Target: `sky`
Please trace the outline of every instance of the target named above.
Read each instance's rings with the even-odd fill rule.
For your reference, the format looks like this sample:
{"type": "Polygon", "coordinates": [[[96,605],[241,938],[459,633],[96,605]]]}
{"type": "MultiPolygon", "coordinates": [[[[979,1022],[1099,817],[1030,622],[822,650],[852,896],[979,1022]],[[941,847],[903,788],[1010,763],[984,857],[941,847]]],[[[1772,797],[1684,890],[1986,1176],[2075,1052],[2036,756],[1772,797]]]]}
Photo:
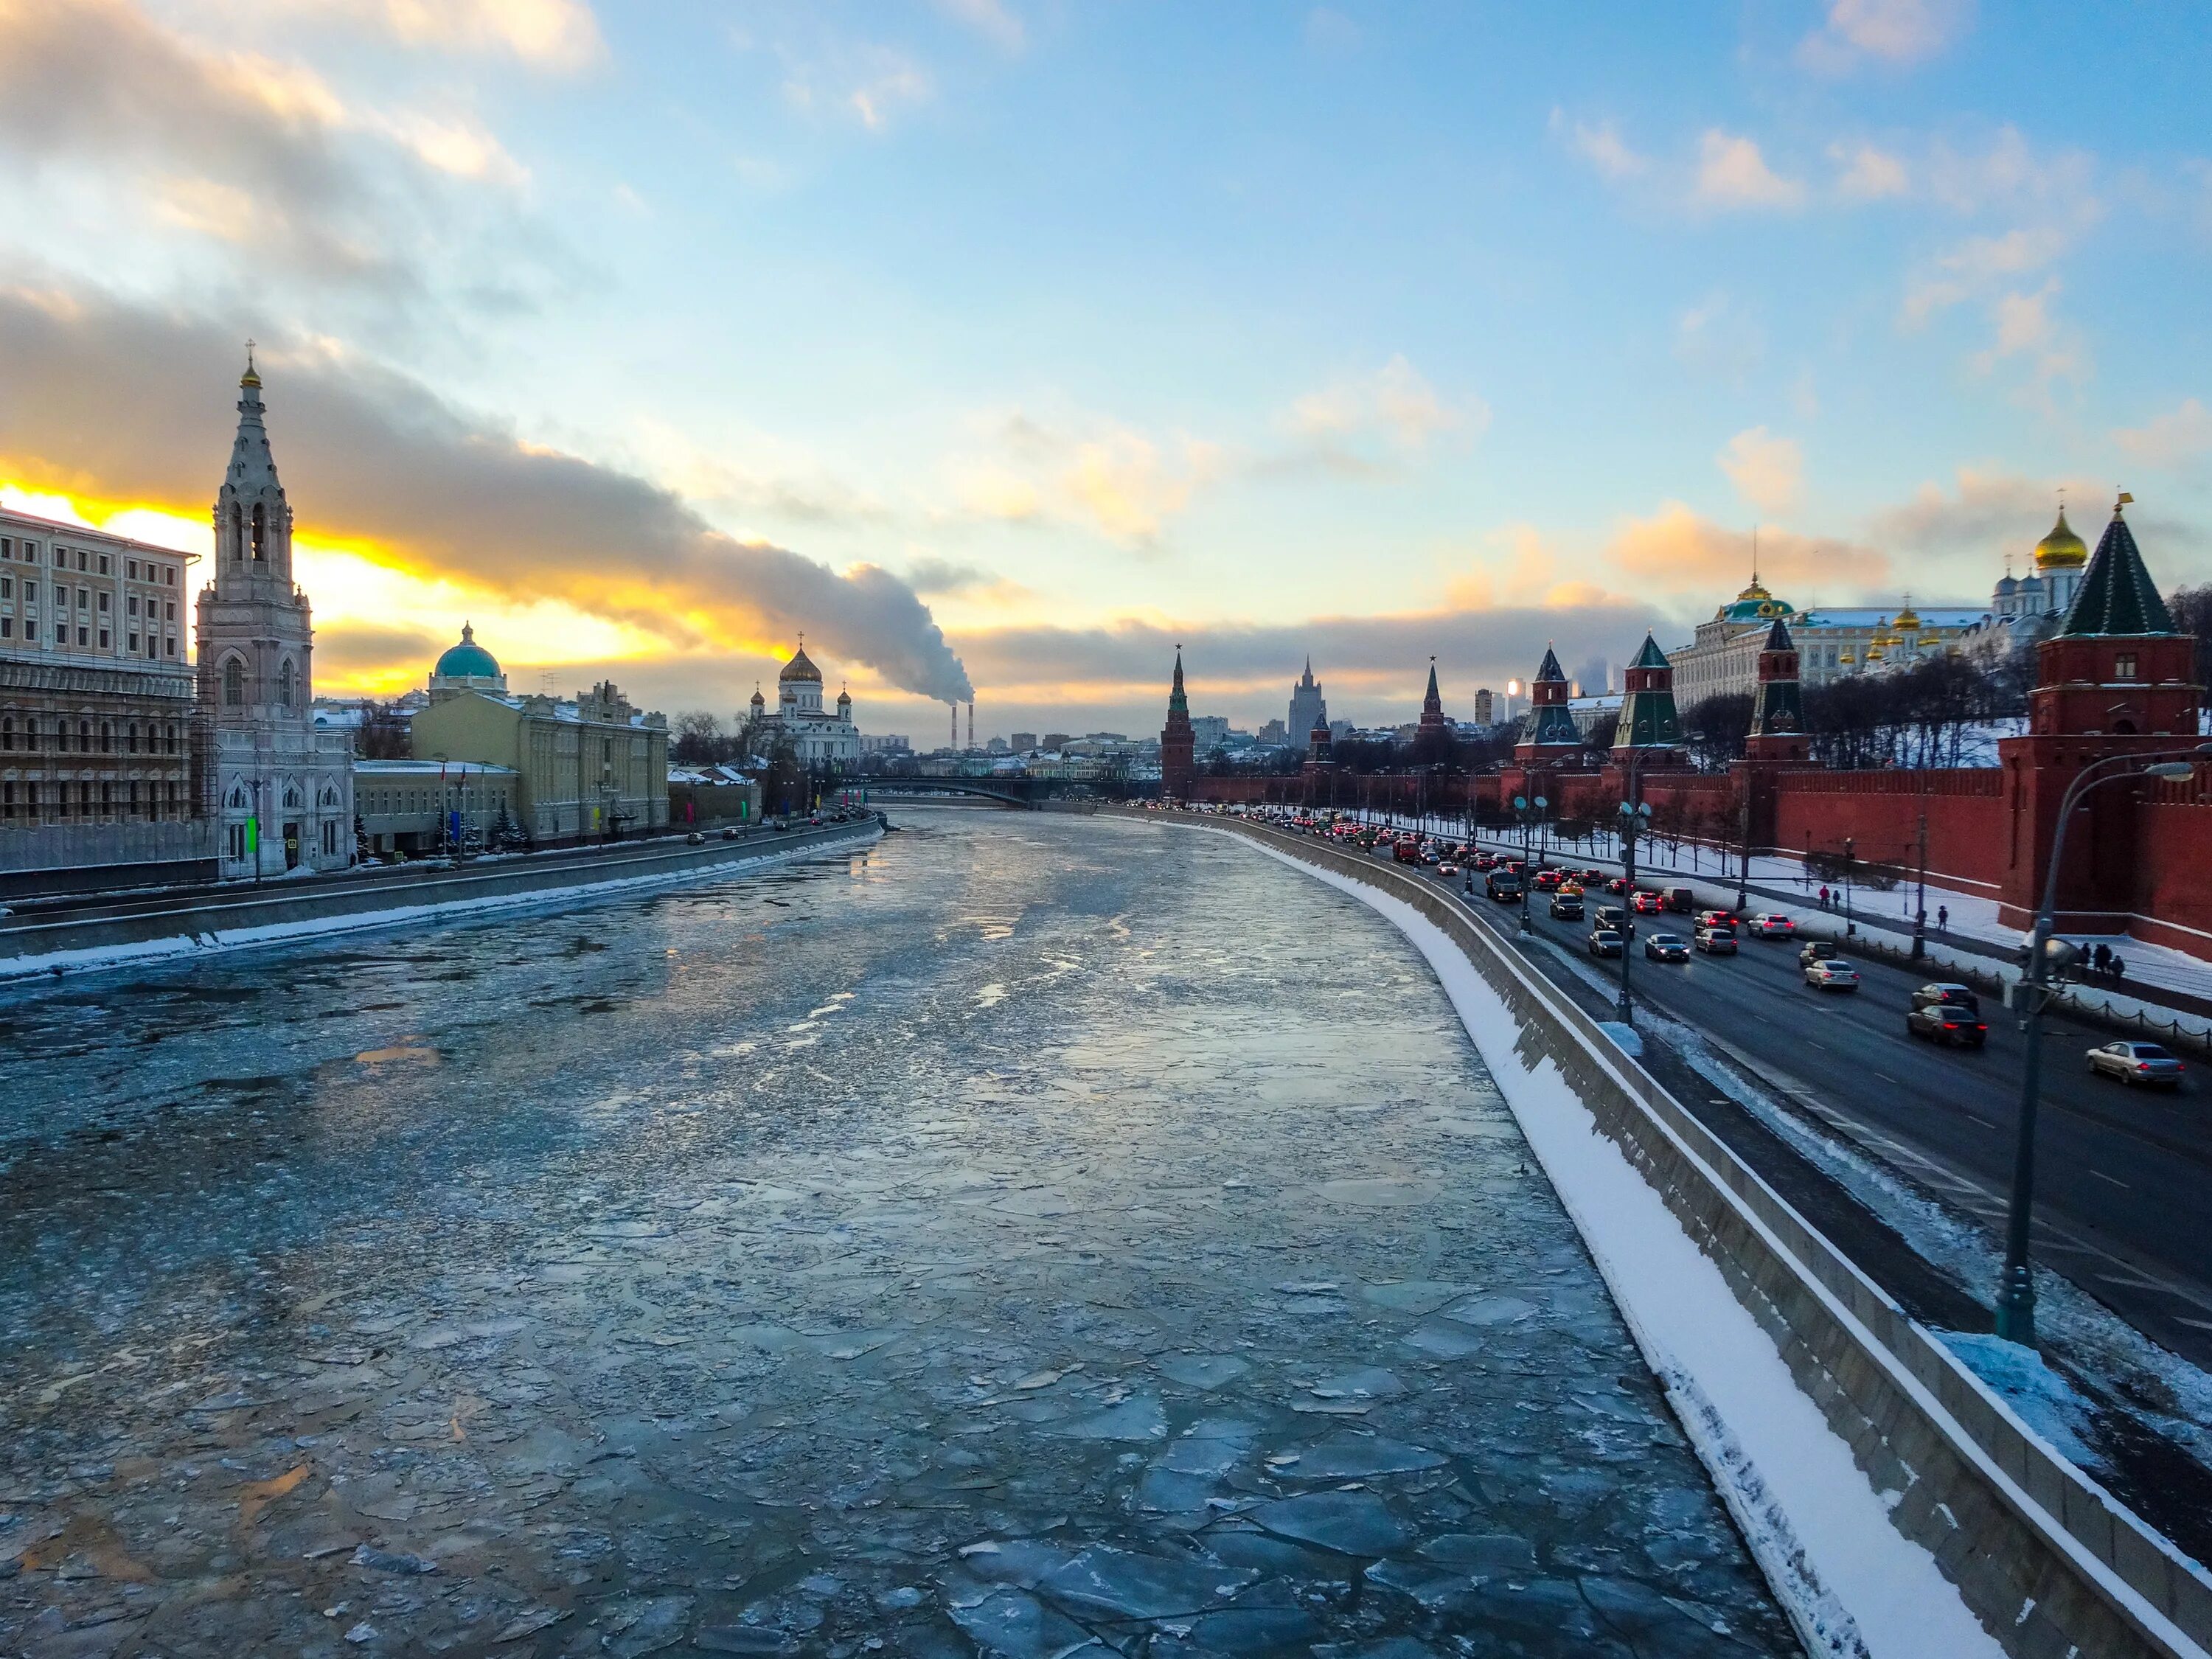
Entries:
{"type": "Polygon", "coordinates": [[[648,707],[736,713],[799,638],[868,731],[936,739],[949,698],[975,698],[977,732],[1156,729],[1178,643],[1198,714],[1278,718],[1309,653],[1340,719],[1410,720],[1434,654],[1448,711],[1533,670],[1547,641],[1585,679],[1632,657],[1648,627],[1672,647],[1759,569],[1793,604],[1978,603],[2049,527],[2060,495],[2091,540],[2122,488],[2151,570],[2166,588],[2212,579],[2212,36],[2192,0],[2118,8],[1917,0],[1762,0],[1699,7],[1016,0],[0,0],[0,502],[204,552],[251,337],[317,623],[316,690],[387,695],[416,684],[466,619],[523,690],[615,679],[648,707]]]}

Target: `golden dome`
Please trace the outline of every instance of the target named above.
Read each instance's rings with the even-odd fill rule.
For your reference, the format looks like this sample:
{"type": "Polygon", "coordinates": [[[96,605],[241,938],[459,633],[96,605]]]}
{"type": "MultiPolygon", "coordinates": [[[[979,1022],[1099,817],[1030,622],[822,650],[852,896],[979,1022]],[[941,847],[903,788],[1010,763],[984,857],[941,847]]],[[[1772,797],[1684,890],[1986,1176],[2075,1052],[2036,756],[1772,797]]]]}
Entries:
{"type": "Polygon", "coordinates": [[[1922,619],[1912,607],[1910,596],[1906,595],[1905,606],[1894,617],[1894,627],[1900,635],[1919,629],[1922,625],[1922,619]]]}
{"type": "Polygon", "coordinates": [[[2088,550],[2083,540],[2071,530],[2062,507],[2053,530],[2035,545],[2034,556],[2036,567],[2040,571],[2082,567],[2087,561],[2088,550]]]}

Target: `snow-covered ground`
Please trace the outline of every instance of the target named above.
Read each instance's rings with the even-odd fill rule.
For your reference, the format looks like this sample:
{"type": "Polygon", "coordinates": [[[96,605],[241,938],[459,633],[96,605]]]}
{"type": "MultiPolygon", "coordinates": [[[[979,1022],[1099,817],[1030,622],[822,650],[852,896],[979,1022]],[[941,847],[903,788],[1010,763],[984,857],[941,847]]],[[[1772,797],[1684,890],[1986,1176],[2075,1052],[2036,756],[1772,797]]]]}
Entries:
{"type": "MultiPolygon", "coordinates": [[[[712,863],[692,863],[643,874],[599,877],[556,888],[404,905],[251,927],[177,933],[154,939],[0,957],[0,982],[29,976],[81,972],[386,927],[425,920],[448,920],[523,908],[570,904],[582,900],[762,871],[804,859],[841,855],[854,843],[841,842],[831,844],[811,843],[778,853],[712,863]]],[[[868,844],[881,837],[878,830],[866,838],[868,844]]]]}
{"type": "Polygon", "coordinates": [[[1607,1139],[1553,1061],[1523,1062],[1519,1021],[1450,939],[1407,903],[1347,878],[1263,849],[1364,902],[1390,920],[1428,958],[1589,1247],[1655,1372],[1665,1381],[1684,1423],[1813,1651],[1890,1656],[1991,1656],[2002,1650],[1976,1620],[1928,1551],[1905,1539],[1816,1406],[1799,1390],[1769,1337],[1735,1298],[1718,1269],[1681,1231],[1659,1196],[1607,1139]]]}

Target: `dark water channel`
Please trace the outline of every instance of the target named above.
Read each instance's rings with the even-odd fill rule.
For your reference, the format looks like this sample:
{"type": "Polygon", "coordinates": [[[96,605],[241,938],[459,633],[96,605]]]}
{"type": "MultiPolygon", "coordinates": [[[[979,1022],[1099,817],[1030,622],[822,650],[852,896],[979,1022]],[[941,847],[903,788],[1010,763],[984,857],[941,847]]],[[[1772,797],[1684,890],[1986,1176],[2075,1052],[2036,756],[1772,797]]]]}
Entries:
{"type": "Polygon", "coordinates": [[[0,1654],[944,1654],[1698,1655],[1797,1651],[1564,1215],[1426,967],[1369,910],[1224,838],[1076,818],[920,811],[872,853],[717,886],[7,993],[0,1016],[0,1654]]]}

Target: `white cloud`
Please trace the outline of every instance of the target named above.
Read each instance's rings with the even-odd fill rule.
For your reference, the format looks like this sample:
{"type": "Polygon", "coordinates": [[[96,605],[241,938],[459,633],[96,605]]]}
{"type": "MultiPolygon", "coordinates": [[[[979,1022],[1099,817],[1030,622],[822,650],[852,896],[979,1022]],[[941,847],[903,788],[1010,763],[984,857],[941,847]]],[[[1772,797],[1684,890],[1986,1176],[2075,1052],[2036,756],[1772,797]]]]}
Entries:
{"type": "Polygon", "coordinates": [[[1937,257],[1932,271],[1921,275],[1907,289],[1901,319],[1909,325],[1919,325],[1941,311],[1967,300],[1985,295],[2014,278],[2047,267],[2066,250],[2069,238],[2056,228],[2046,227],[2032,229],[2014,229],[2000,235],[1970,238],[1937,257]]]}
{"type": "Polygon", "coordinates": [[[1799,48],[1800,63],[1820,72],[1841,72],[1870,58],[1897,67],[1921,63],[1940,53],[1971,26],[1974,9],[1972,0],[1829,0],[1824,27],[1806,38],[1799,48]]]}
{"type": "Polygon", "coordinates": [[[2140,428],[2117,429],[2111,436],[2118,446],[2149,465],[2170,468],[2212,451],[2212,414],[2198,398],[2191,396],[2172,411],[2155,416],[2140,428]]]}
{"type": "Polygon", "coordinates": [[[1769,167],[1758,144],[1747,137],[1732,136],[1713,128],[1702,135],[1694,191],[1695,199],[1701,204],[1722,210],[1795,208],[1802,203],[1806,192],[1802,183],[1777,174],[1769,167]]]}
{"type": "Polygon", "coordinates": [[[1834,188],[1846,200],[1864,202],[1907,195],[1911,186],[1906,165],[1900,158],[1863,143],[1856,145],[1832,144],[1826,152],[1839,169],[1834,188]]]}
{"type": "Polygon", "coordinates": [[[1459,430],[1478,434],[1487,427],[1491,411],[1478,397],[1455,402],[1444,398],[1402,355],[1395,355],[1374,374],[1341,382],[1297,398],[1288,411],[1287,424],[1303,437],[1346,440],[1368,431],[1377,432],[1402,450],[1419,451],[1437,435],[1459,430]]]}
{"type": "Polygon", "coordinates": [[[322,16],[337,15],[379,30],[410,47],[509,55],[541,70],[569,71],[586,66],[601,57],[605,46],[592,8],[582,0],[263,0],[271,7],[322,16]]]}
{"type": "Polygon", "coordinates": [[[1000,0],[937,0],[941,9],[957,20],[980,33],[1009,53],[1021,52],[1026,43],[1026,29],[1022,19],[1000,0]]]}
{"type": "Polygon", "coordinates": [[[1331,6],[1317,5],[1309,11],[1304,28],[1307,48],[1321,55],[1340,57],[1355,51],[1364,43],[1364,33],[1355,21],[1331,6]]]}
{"type": "Polygon", "coordinates": [[[2055,315],[2053,302],[2062,289],[2060,279],[2053,276],[2033,292],[2008,292],[1999,296],[1991,310],[1996,335],[1990,345],[1970,359],[1975,371],[1988,375],[2007,361],[2022,359],[2030,368],[2029,402],[2047,408],[2053,384],[2061,380],[2080,381],[2090,374],[2090,356],[2078,332],[2055,315]]]}
{"type": "Polygon", "coordinates": [[[1775,436],[1763,424],[1736,434],[1715,458],[1742,500],[1769,517],[1788,517],[1802,501],[1803,463],[1801,447],[1794,439],[1775,436]]]}
{"type": "Polygon", "coordinates": [[[1569,118],[1560,108],[1553,109],[1549,123],[1551,131],[1603,177],[1614,183],[1641,176],[1651,170],[1649,160],[1628,147],[1610,119],[1592,125],[1569,118]]]}

